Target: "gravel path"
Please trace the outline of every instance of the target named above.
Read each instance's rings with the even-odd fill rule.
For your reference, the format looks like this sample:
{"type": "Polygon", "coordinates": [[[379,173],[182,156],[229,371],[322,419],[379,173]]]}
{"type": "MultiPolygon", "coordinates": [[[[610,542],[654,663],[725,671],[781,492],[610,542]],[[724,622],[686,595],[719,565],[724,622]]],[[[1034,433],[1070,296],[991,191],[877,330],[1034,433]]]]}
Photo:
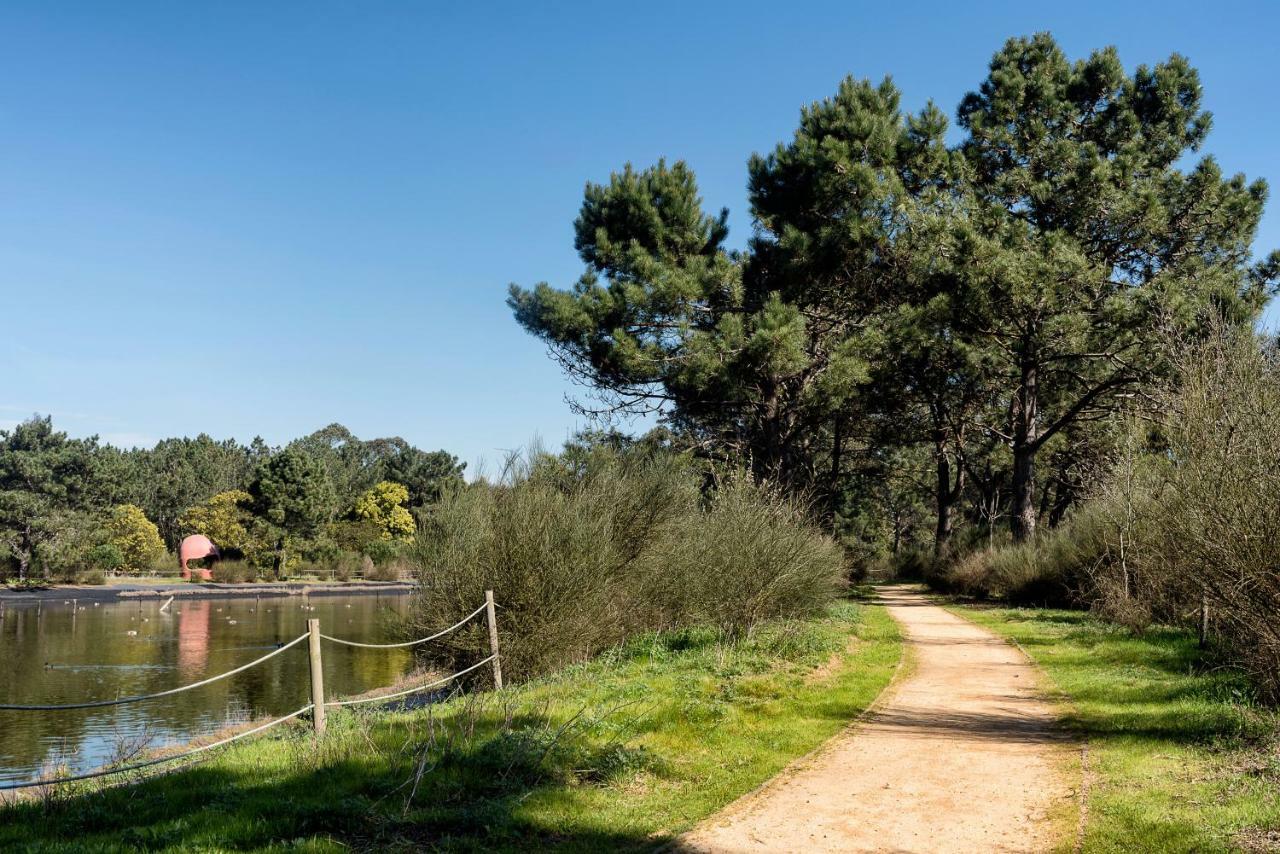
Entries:
{"type": "Polygon", "coordinates": [[[1020,651],[993,634],[931,603],[923,594],[903,588],[883,588],[880,598],[901,625],[909,648],[909,669],[863,720],[756,791],[738,800],[682,838],[677,850],[697,852],[871,851],[928,852],[1045,851],[1057,847],[1069,833],[1075,792],[1069,741],[1055,725],[1055,712],[1040,689],[1040,673],[1020,651]]]}

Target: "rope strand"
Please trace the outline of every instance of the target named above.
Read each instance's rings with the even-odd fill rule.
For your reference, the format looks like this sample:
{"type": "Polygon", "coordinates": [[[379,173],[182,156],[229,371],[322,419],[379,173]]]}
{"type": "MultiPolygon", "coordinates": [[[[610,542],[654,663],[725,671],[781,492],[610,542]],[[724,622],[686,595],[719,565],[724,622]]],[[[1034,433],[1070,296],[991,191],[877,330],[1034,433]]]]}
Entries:
{"type": "Polygon", "coordinates": [[[172,695],[210,684],[255,666],[281,653],[307,638],[306,633],[259,658],[218,675],[190,684],[151,694],[119,698],[112,700],[91,701],[71,704],[47,705],[0,704],[0,710],[19,711],[50,711],[117,706],[172,695]]]}
{"type": "Polygon", "coordinates": [[[436,639],[457,629],[486,609],[486,605],[482,605],[474,611],[453,625],[436,633],[420,639],[400,643],[382,644],[375,644],[352,641],[321,634],[321,638],[328,641],[353,647],[385,649],[410,647],[436,639]]]}
{"type": "Polygon", "coordinates": [[[465,669],[431,683],[391,694],[350,700],[326,702],[325,707],[339,707],[394,699],[444,684],[458,677],[466,674],[495,659],[497,655],[492,655],[465,669]]]}
{"type": "Polygon", "coordinates": [[[178,759],[184,758],[213,749],[266,730],[286,721],[297,717],[313,709],[313,705],[309,704],[298,710],[254,728],[188,751],[127,766],[90,772],[73,776],[11,784],[0,784],[0,791],[20,789],[74,782],[142,769],[178,759]]]}

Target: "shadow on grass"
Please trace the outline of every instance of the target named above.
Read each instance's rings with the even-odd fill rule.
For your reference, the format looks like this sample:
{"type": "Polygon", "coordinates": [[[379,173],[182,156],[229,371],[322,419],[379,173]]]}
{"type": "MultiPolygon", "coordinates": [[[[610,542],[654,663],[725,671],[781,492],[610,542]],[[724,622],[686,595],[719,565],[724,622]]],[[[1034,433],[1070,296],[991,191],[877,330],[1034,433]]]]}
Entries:
{"type": "MultiPolygon", "coordinates": [[[[664,841],[641,834],[631,835],[590,828],[553,833],[522,816],[521,805],[538,790],[558,786],[557,771],[544,766],[544,755],[508,731],[426,766],[415,793],[416,764],[411,757],[391,768],[376,751],[364,758],[348,758],[320,765],[305,758],[291,761],[288,773],[256,773],[252,759],[235,769],[212,764],[179,771],[129,786],[118,786],[82,794],[24,803],[0,810],[0,849],[7,851],[41,851],[253,849],[283,845],[305,849],[492,851],[553,848],[570,851],[647,850],[664,841]]],[[[285,741],[284,750],[309,751],[301,735],[285,741]]],[[[516,726],[549,726],[552,722],[525,717],[516,726]]]]}
{"type": "Polygon", "coordinates": [[[1034,658],[1040,658],[1073,703],[1066,722],[1086,738],[1127,738],[1183,745],[1223,744],[1245,737],[1265,726],[1268,715],[1252,705],[1252,692],[1242,671],[1224,666],[1215,652],[1202,650],[1192,632],[1157,625],[1139,635],[1084,612],[1019,608],[988,612],[1034,658]]]}

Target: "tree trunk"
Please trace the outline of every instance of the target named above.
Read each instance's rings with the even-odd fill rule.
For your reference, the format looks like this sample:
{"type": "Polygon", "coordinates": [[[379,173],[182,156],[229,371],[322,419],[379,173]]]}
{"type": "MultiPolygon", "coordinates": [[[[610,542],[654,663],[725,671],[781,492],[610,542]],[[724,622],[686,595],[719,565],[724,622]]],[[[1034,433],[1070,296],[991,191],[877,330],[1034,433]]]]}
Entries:
{"type": "Polygon", "coordinates": [[[1064,480],[1060,480],[1055,491],[1055,499],[1048,516],[1048,523],[1051,528],[1059,524],[1074,501],[1074,489],[1064,480]]]}
{"type": "Polygon", "coordinates": [[[1038,448],[1038,409],[1037,366],[1029,347],[1023,353],[1020,384],[1013,405],[1013,462],[1011,508],[1011,531],[1015,542],[1024,542],[1034,537],[1037,519],[1035,500],[1035,455],[1038,448]]]}
{"type": "Polygon", "coordinates": [[[834,419],[832,456],[828,487],[828,507],[829,519],[834,527],[838,507],[840,472],[841,474],[843,442],[843,418],[838,414],[834,419]]]}
{"type": "Polygon", "coordinates": [[[934,554],[939,557],[944,556],[949,550],[954,527],[954,508],[962,493],[964,482],[964,469],[962,465],[957,465],[954,486],[952,483],[950,458],[947,453],[945,434],[940,432],[935,434],[936,484],[935,490],[936,520],[934,554]]]}
{"type": "Polygon", "coordinates": [[[31,535],[31,527],[29,523],[23,528],[20,546],[16,549],[19,569],[18,577],[19,583],[25,583],[28,579],[31,558],[34,550],[31,535]]]}
{"type": "Polygon", "coordinates": [[[275,580],[280,581],[282,577],[285,565],[286,558],[285,549],[285,542],[283,538],[277,540],[276,556],[274,568],[275,580]]]}

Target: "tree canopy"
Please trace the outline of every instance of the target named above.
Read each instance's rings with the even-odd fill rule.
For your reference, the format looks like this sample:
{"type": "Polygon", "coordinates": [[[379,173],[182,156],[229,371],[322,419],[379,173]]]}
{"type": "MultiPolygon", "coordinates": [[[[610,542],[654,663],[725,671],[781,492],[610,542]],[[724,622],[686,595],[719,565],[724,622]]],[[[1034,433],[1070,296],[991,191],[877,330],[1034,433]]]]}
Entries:
{"type": "Polygon", "coordinates": [[[1211,156],[1190,162],[1211,129],[1197,72],[1180,55],[1128,73],[1111,47],[1072,63],[1049,34],[1010,39],[990,62],[987,75],[956,109],[961,139],[949,145],[947,117],[934,103],[908,114],[892,81],[843,80],[833,96],[803,108],[794,137],[747,162],[752,235],[741,253],[726,249],[726,214],[705,211],[691,167],[680,161],[639,169],[628,164],[603,184],[588,183],[574,229],[585,273],[568,289],[511,286],[508,301],[518,323],[545,342],[569,374],[587,386],[595,403],[582,409],[625,414],[656,409],[684,443],[710,458],[740,460],[761,478],[825,499],[826,515],[837,528],[848,524],[873,480],[887,478],[894,449],[926,448],[912,476],[933,499],[935,544],[942,550],[951,534],[954,509],[966,494],[989,524],[1005,516],[1016,539],[1031,537],[1039,518],[1074,501],[1080,455],[1100,445],[1089,437],[1097,422],[1170,375],[1166,342],[1199,335],[1212,323],[1250,324],[1278,281],[1280,253],[1255,262],[1252,251],[1267,192],[1264,181],[1226,175],[1211,156]],[[1054,471],[1047,482],[1037,478],[1036,463],[1046,458],[1054,471]]]}

